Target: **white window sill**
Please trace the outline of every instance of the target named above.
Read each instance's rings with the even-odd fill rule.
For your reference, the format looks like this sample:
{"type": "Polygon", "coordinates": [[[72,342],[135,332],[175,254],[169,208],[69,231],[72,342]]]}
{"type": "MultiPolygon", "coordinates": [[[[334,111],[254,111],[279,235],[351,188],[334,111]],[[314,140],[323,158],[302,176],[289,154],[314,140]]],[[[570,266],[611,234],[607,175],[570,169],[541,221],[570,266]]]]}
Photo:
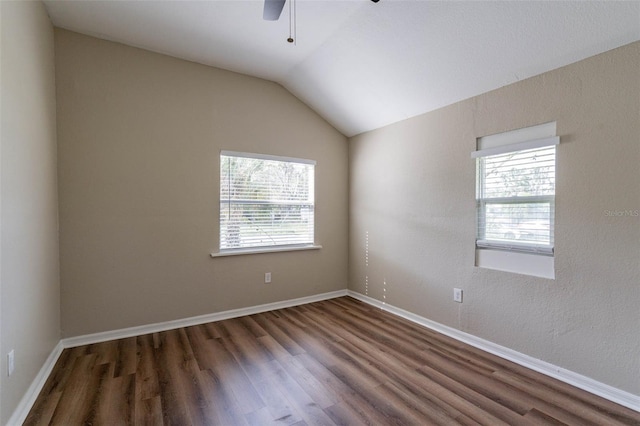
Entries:
{"type": "Polygon", "coordinates": [[[554,257],[530,253],[487,249],[476,249],[476,266],[483,268],[533,276],[550,279],[555,279],[554,262],[554,257]]]}
{"type": "Polygon", "coordinates": [[[291,246],[271,247],[255,248],[239,249],[227,250],[216,253],[210,253],[211,258],[243,255],[267,253],[282,252],[298,251],[309,250],[317,250],[323,247],[320,245],[306,245],[304,246],[291,246]]]}

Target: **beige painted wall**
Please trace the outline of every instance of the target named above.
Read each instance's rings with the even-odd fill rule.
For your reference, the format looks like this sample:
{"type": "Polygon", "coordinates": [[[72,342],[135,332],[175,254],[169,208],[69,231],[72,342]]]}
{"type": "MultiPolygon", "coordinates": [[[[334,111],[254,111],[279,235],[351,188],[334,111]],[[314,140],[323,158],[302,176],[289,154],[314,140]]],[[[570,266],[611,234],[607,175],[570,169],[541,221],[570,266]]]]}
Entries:
{"type": "Polygon", "coordinates": [[[0,373],[1,392],[0,403],[0,424],[5,424],[46,359],[60,339],[58,237],[56,164],[56,133],[54,63],[54,38],[53,29],[43,5],[39,2],[4,2],[0,2],[2,28],[1,51],[1,194],[1,246],[0,373]],[[15,352],[15,373],[10,377],[6,376],[6,355],[12,348],[15,352]]]}
{"type": "Polygon", "coordinates": [[[640,211],[640,43],[635,43],[501,89],[350,139],[350,289],[515,350],[568,369],[640,396],[640,216],[607,216],[606,211],[640,211]],[[556,120],[561,141],[557,153],[556,230],[555,281],[474,267],[475,205],[475,163],[469,158],[477,137],[556,120]],[[464,289],[464,304],[453,303],[452,288],[464,289]],[[364,264],[368,234],[369,266],[364,264]]]}
{"type": "Polygon", "coordinates": [[[62,318],[63,335],[67,337],[159,322],[323,293],[347,288],[348,147],[346,138],[278,84],[56,29],[56,60],[61,244],[62,318]],[[316,242],[324,246],[321,250],[214,258],[208,254],[218,249],[219,155],[222,149],[304,158],[316,160],[316,242]],[[272,284],[264,284],[264,272],[272,272],[272,284]]]}

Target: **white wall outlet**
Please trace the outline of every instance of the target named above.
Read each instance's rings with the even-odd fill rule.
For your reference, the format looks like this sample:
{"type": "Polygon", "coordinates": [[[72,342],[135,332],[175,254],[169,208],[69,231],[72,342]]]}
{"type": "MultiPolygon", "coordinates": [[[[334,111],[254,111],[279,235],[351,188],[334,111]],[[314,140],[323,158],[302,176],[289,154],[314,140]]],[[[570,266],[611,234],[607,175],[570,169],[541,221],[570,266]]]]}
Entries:
{"type": "Polygon", "coordinates": [[[7,355],[7,376],[11,376],[14,371],[15,367],[15,356],[13,348],[7,355]]]}
{"type": "Polygon", "coordinates": [[[454,294],[453,299],[455,302],[462,303],[463,299],[463,293],[462,289],[456,288],[454,288],[454,294]]]}
{"type": "Polygon", "coordinates": [[[271,283],[271,272],[269,272],[265,273],[265,275],[264,282],[267,283],[271,283]]]}

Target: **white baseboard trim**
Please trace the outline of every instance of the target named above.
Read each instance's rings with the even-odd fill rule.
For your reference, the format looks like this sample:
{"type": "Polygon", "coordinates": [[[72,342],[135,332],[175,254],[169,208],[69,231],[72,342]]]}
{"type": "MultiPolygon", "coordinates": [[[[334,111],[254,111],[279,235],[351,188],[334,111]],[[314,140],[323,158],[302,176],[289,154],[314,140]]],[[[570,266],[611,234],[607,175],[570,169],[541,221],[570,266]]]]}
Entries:
{"type": "Polygon", "coordinates": [[[207,323],[280,309],[341,297],[347,295],[347,289],[320,294],[265,304],[197,316],[188,318],[132,327],[110,331],[78,336],[64,339],[61,341],[64,348],[68,348],[125,338],[207,323]]]}
{"type": "Polygon", "coordinates": [[[47,358],[40,370],[34,379],[8,421],[7,425],[22,425],[30,411],[38,396],[45,384],[64,348],[61,341],[59,341],[47,358]]]}
{"type": "Polygon", "coordinates": [[[347,295],[416,323],[490,353],[564,382],[629,408],[640,412],[640,397],[594,380],[590,378],[537,359],[453,328],[438,323],[404,310],[350,290],[338,290],[338,291],[226,311],[159,323],[63,339],[55,346],[8,421],[7,425],[18,425],[23,424],[37,397],[41,391],[62,352],[66,348],[124,338],[228,319],[326,300],[347,295]]]}
{"type": "Polygon", "coordinates": [[[618,389],[582,375],[521,353],[486,340],[436,322],[356,292],[348,290],[348,295],[363,302],[399,316],[482,350],[561,381],[636,411],[640,412],[640,396],[618,389]]]}

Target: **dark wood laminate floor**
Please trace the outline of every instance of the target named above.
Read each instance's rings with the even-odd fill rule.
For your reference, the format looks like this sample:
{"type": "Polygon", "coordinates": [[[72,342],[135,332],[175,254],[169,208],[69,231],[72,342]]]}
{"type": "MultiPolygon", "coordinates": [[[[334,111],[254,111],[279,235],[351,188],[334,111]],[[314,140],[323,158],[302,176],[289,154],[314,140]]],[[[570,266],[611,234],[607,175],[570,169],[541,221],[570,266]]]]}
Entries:
{"type": "Polygon", "coordinates": [[[600,398],[486,353],[348,297],[321,302],[223,321],[64,350],[26,421],[26,425],[270,425],[409,425],[450,424],[521,425],[533,424],[608,425],[640,425],[640,414],[600,398]]]}

